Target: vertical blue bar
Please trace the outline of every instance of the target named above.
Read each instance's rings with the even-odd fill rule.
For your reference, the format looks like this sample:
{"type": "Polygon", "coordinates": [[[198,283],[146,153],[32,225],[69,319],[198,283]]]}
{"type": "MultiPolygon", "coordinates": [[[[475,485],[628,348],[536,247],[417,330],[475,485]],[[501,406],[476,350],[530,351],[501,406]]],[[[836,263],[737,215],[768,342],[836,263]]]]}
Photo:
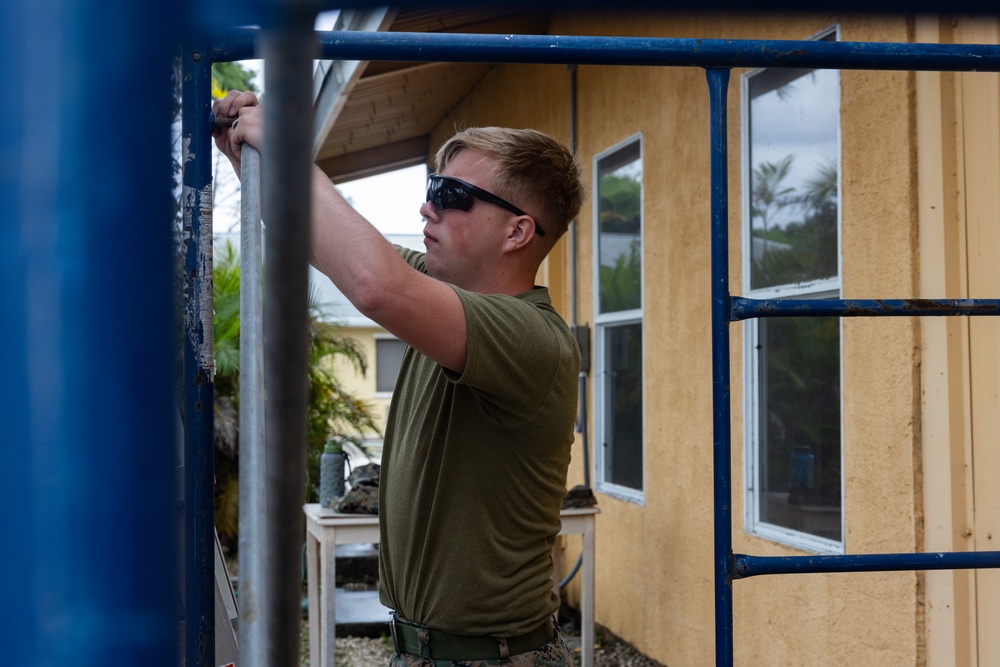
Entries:
{"type": "Polygon", "coordinates": [[[0,199],[3,203],[0,242],[0,497],[4,517],[0,545],[0,660],[4,665],[169,666],[177,665],[177,620],[175,444],[173,274],[171,258],[170,69],[172,48],[183,13],[179,7],[126,0],[32,0],[0,3],[0,199]]]}
{"type": "Polygon", "coordinates": [[[716,624],[716,667],[731,667],[733,660],[732,532],[730,350],[729,328],[730,320],[730,303],[728,257],[728,202],[727,91],[730,75],[729,69],[706,69],[710,102],[711,210],[711,267],[713,394],[714,507],[715,511],[714,543],[716,624]]]}
{"type": "Polygon", "coordinates": [[[185,245],[184,320],[185,453],[184,459],[185,537],[185,654],[187,667],[215,667],[214,531],[213,498],[214,454],[214,360],[212,228],[211,131],[209,120],[211,108],[211,61],[208,49],[187,45],[182,52],[183,90],[182,94],[183,194],[183,237],[185,245]]]}

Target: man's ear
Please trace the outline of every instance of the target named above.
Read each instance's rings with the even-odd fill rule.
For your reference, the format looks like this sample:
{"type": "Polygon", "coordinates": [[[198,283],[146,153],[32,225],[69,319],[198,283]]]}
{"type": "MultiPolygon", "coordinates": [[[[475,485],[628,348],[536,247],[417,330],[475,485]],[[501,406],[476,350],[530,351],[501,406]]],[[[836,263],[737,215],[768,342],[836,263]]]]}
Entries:
{"type": "Polygon", "coordinates": [[[525,214],[517,217],[509,232],[506,240],[505,249],[510,251],[519,249],[525,247],[536,235],[536,226],[533,218],[529,215],[525,214]]]}

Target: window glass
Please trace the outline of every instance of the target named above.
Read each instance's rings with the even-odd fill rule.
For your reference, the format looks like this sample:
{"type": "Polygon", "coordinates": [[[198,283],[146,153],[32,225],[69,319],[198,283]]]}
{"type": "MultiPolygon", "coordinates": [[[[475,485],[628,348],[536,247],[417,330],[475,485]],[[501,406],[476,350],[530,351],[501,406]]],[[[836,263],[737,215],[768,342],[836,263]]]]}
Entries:
{"type": "Polygon", "coordinates": [[[837,214],[839,74],[836,70],[789,70],[767,70],[749,79],[752,182],[750,203],[751,221],[751,285],[753,289],[812,281],[837,276],[837,214]]]}
{"type": "Polygon", "coordinates": [[[759,420],[759,456],[760,520],[769,523],[837,541],[841,540],[841,472],[840,331],[838,318],[766,318],[759,322],[760,387],[759,420]]]}
{"type": "MultiPolygon", "coordinates": [[[[747,440],[748,455],[747,492],[748,531],[816,551],[837,551],[843,546],[840,319],[831,317],[785,317],[752,319],[746,326],[747,440]]],[[[833,70],[773,69],[752,73],[745,78],[744,112],[748,114],[745,177],[746,186],[744,272],[749,296],[757,298],[839,298],[839,71],[833,70]]]]}
{"type": "Polygon", "coordinates": [[[599,308],[604,313],[641,308],[641,200],[642,164],[639,158],[639,143],[635,142],[598,162],[598,200],[600,295],[599,308]]]}
{"type": "Polygon", "coordinates": [[[643,409],[642,240],[642,174],[641,139],[636,137],[595,157],[595,224],[597,231],[594,248],[595,272],[596,397],[597,403],[596,431],[599,441],[596,458],[598,490],[632,501],[642,502],[644,483],[643,409]]]}
{"type": "Polygon", "coordinates": [[[400,340],[393,338],[377,338],[376,343],[376,392],[392,392],[394,387],[401,363],[405,344],[400,340]]]}
{"type": "Polygon", "coordinates": [[[607,327],[604,338],[607,369],[605,375],[605,398],[608,406],[604,432],[604,442],[609,444],[604,467],[604,480],[613,484],[639,490],[643,488],[642,431],[643,427],[642,402],[642,327],[640,322],[607,327]]]}

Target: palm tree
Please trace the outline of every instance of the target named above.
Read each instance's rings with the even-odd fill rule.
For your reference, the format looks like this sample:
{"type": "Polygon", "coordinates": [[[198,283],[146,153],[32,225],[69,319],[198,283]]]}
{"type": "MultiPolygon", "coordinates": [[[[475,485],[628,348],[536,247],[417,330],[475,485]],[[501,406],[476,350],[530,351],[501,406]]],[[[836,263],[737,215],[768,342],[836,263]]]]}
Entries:
{"type": "MultiPolygon", "coordinates": [[[[239,312],[240,269],[238,255],[232,244],[228,242],[216,254],[213,268],[215,309],[214,319],[216,371],[215,388],[216,526],[221,538],[236,543],[239,496],[238,464],[239,448],[238,416],[239,406],[239,312]]],[[[308,375],[310,389],[307,410],[307,483],[303,495],[303,502],[315,499],[320,455],[327,438],[351,432],[380,434],[369,404],[350,393],[333,373],[333,359],[340,355],[349,360],[356,371],[365,374],[367,366],[364,350],[355,339],[342,335],[336,326],[322,321],[322,307],[310,296],[310,353],[308,375]]]]}
{"type": "Polygon", "coordinates": [[[774,212],[781,209],[787,204],[786,199],[794,192],[794,188],[782,186],[783,181],[788,175],[795,157],[790,154],[778,162],[762,162],[753,170],[751,196],[751,217],[761,219],[762,235],[766,240],[768,233],[768,227],[774,212]]]}

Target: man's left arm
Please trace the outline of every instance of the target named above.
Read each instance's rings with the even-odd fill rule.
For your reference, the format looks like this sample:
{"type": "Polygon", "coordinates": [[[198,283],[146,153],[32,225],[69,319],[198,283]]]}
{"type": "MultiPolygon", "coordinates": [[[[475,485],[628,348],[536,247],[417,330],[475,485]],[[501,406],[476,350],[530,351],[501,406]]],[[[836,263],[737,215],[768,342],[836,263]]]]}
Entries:
{"type": "MultiPolygon", "coordinates": [[[[461,373],[465,369],[467,349],[465,314],[461,302],[451,287],[407,265],[382,235],[342,197],[324,173],[314,165],[312,172],[312,203],[311,262],[325,273],[361,312],[414,348],[449,369],[461,373]]],[[[219,128],[215,131],[216,144],[229,159],[239,176],[242,144],[246,143],[264,152],[263,114],[256,96],[248,92],[232,91],[212,104],[215,116],[238,119],[229,129],[219,128]]]]}

